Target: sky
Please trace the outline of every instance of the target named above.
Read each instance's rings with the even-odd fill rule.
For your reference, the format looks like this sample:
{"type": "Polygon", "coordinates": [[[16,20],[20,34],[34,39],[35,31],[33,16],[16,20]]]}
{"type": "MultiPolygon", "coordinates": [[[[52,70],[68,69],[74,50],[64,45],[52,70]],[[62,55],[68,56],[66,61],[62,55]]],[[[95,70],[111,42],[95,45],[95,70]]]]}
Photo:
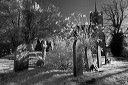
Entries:
{"type": "MultiPolygon", "coordinates": [[[[66,17],[68,17],[71,13],[75,12],[79,13],[83,13],[86,14],[88,21],[89,19],[89,15],[90,11],[94,11],[95,4],[95,0],[40,0],[40,2],[39,3],[44,5],[42,6],[46,6],[51,3],[52,4],[59,8],[59,12],[60,11],[62,12],[60,13],[66,17]]],[[[101,4],[102,4],[104,0],[96,0],[97,6],[97,10],[100,11],[101,9],[101,4]]]]}

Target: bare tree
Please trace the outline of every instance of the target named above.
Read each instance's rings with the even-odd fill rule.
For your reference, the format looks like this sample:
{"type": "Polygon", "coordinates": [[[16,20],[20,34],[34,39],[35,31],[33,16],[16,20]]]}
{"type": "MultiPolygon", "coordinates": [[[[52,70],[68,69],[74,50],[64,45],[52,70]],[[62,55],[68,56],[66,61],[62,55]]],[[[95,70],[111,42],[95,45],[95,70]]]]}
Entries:
{"type": "Polygon", "coordinates": [[[102,6],[103,14],[104,12],[106,22],[108,22],[105,24],[109,24],[108,23],[112,25],[111,26],[115,27],[114,28],[114,31],[117,33],[121,32],[120,31],[123,20],[127,18],[127,12],[126,14],[127,8],[127,1],[125,0],[113,0],[111,1],[107,2],[109,3],[104,3],[102,6]]]}
{"type": "Polygon", "coordinates": [[[116,56],[124,56],[122,55],[123,47],[123,38],[124,40],[121,24],[122,26],[123,21],[127,18],[128,14],[127,13],[128,10],[127,9],[128,5],[127,7],[127,1],[125,0],[114,0],[110,1],[102,5],[102,9],[105,17],[104,21],[105,19],[107,22],[106,24],[111,26],[113,28],[108,29],[111,30],[112,38],[111,42],[109,46],[113,55],[116,56]]]}

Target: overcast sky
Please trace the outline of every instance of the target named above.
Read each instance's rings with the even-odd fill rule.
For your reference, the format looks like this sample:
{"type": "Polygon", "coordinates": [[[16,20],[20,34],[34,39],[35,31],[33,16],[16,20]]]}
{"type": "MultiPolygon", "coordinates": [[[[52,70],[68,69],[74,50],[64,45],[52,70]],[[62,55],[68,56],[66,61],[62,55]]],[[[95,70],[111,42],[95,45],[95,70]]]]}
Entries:
{"type": "MultiPolygon", "coordinates": [[[[61,10],[62,15],[66,16],[70,16],[68,15],[74,12],[83,13],[85,13],[89,21],[89,15],[90,11],[94,11],[94,8],[95,0],[39,0],[41,1],[40,3],[41,5],[41,3],[45,6],[51,3],[52,4],[56,6],[57,7],[59,7],[60,12],[61,10]]],[[[104,0],[96,0],[97,6],[97,8],[100,12],[101,8],[100,10],[101,7],[101,3],[102,4],[104,0]]]]}

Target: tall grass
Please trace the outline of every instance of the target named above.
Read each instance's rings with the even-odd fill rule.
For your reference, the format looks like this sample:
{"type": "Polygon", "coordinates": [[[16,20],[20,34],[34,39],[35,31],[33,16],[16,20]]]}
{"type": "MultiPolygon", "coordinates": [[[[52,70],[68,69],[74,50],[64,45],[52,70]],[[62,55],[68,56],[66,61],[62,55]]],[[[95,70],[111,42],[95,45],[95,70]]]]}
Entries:
{"type": "Polygon", "coordinates": [[[54,48],[51,52],[47,53],[46,62],[46,64],[55,69],[64,70],[65,70],[69,68],[69,66],[72,67],[72,43],[70,43],[70,46],[69,44],[67,48],[66,41],[65,40],[61,40],[58,42],[56,42],[56,46],[54,46],[54,48]]]}

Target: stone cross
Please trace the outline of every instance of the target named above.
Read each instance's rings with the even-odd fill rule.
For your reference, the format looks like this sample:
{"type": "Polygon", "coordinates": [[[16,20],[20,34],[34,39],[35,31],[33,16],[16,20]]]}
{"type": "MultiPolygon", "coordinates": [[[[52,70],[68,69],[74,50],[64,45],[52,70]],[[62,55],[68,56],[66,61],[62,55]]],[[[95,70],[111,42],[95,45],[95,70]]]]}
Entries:
{"type": "Polygon", "coordinates": [[[44,41],[43,46],[44,50],[43,51],[43,58],[45,62],[46,55],[46,51],[47,45],[46,41],[44,41]]]}

